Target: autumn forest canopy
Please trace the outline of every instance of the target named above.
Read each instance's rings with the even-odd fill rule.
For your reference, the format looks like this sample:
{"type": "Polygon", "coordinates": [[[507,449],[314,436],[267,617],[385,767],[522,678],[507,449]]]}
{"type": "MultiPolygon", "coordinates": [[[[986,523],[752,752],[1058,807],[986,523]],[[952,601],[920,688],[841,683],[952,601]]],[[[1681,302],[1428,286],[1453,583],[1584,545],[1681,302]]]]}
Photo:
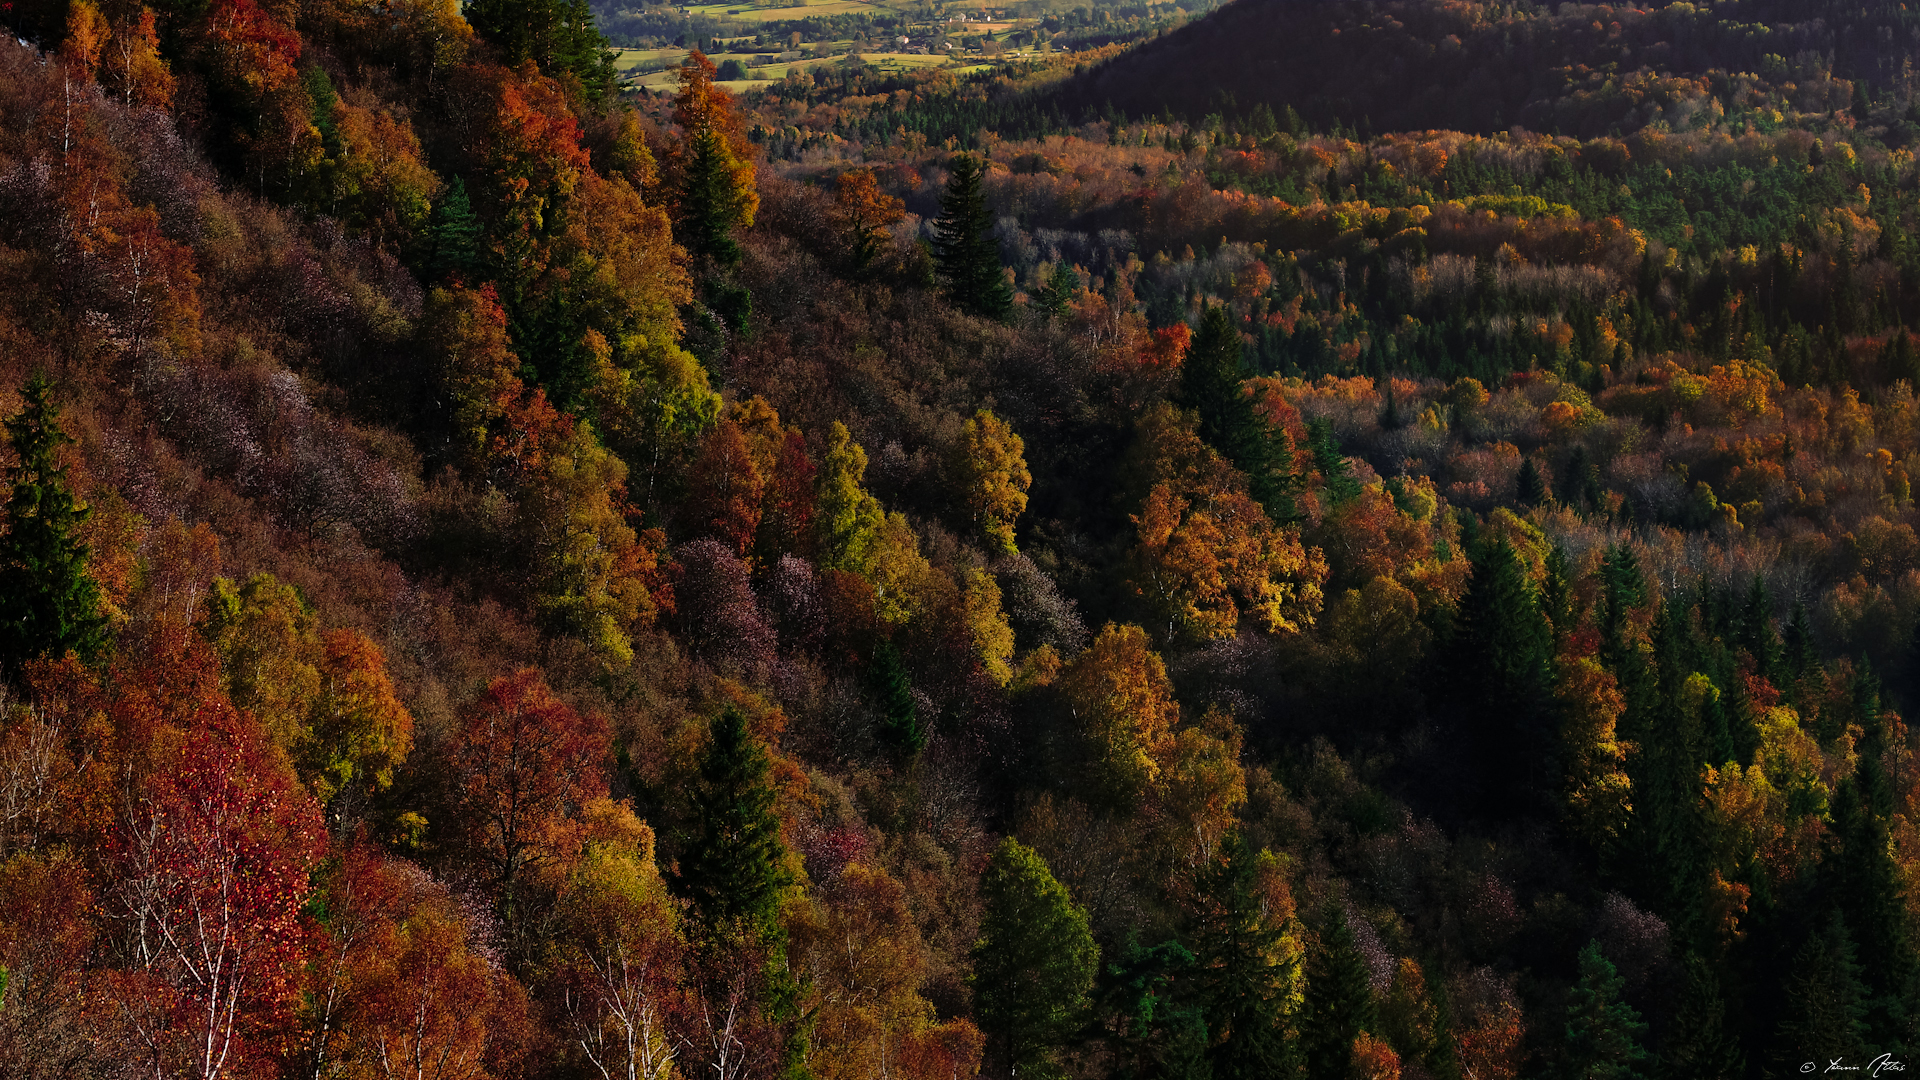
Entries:
{"type": "Polygon", "coordinates": [[[1920,691],[1920,71],[1920,13],[1890,0],[1549,5],[1468,0],[1249,0],[1207,5],[861,3],[823,13],[517,0],[18,0],[0,7],[0,1077],[1000,1080],[1716,1080],[1920,1055],[1920,691]],[[671,52],[672,86],[635,80],[603,31],[671,52]],[[944,54],[919,67],[862,55],[927,31],[944,54]]]}

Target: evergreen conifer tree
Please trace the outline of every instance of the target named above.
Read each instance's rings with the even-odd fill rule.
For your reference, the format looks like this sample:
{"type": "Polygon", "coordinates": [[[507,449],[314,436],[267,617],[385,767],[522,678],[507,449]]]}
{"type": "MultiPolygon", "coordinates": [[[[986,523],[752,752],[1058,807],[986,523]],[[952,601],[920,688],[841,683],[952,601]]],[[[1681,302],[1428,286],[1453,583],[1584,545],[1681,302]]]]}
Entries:
{"type": "Polygon", "coordinates": [[[1309,1080],[1346,1077],[1351,1070],[1353,1040],[1363,1031],[1371,1031],[1375,1025],[1375,1011],[1367,969],[1342,907],[1330,902],[1317,947],[1309,951],[1306,974],[1305,1017],[1301,1038],[1309,1080]]]}
{"type": "Polygon", "coordinates": [[[699,782],[692,796],[698,830],[680,863],[679,885],[707,927],[767,935],[776,928],[781,893],[790,883],[769,774],[770,760],[767,751],[752,736],[740,711],[729,706],[709,722],[709,742],[700,762],[699,782]]]}
{"type": "Polygon", "coordinates": [[[1295,972],[1276,960],[1282,929],[1269,924],[1257,886],[1258,854],[1250,850],[1237,830],[1225,837],[1217,860],[1198,874],[1194,891],[1203,904],[1195,918],[1191,935],[1199,962],[1198,976],[1213,1044],[1207,1056],[1216,1080],[1254,1080],[1290,1072],[1290,1047],[1282,1026],[1284,999],[1295,972]]]}
{"type": "Polygon", "coordinates": [[[1756,574],[1747,593],[1740,616],[1740,645],[1745,648],[1753,658],[1756,671],[1763,676],[1774,677],[1781,661],[1781,643],[1773,624],[1773,607],[1771,598],[1762,577],[1756,574]]]}
{"type": "Polygon", "coordinates": [[[1473,760],[1481,764],[1480,791],[1485,798],[1539,794],[1548,777],[1557,776],[1549,759],[1554,738],[1550,696],[1552,632],[1516,554],[1504,540],[1477,547],[1472,576],[1457,619],[1448,670],[1453,678],[1452,711],[1473,760]]]}
{"type": "Polygon", "coordinates": [[[883,640],[875,649],[871,678],[881,711],[882,732],[887,741],[911,755],[924,747],[925,733],[920,724],[909,678],[898,652],[891,642],[883,640]]]}
{"type": "Polygon", "coordinates": [[[473,210],[462,178],[456,176],[432,211],[428,237],[429,258],[428,277],[442,281],[457,276],[471,283],[479,264],[482,225],[473,210]]]}
{"type": "Polygon", "coordinates": [[[1556,642],[1562,641],[1574,628],[1577,620],[1574,612],[1573,575],[1569,558],[1564,546],[1556,542],[1549,551],[1545,561],[1545,575],[1541,592],[1541,609],[1550,624],[1556,642]]]}
{"type": "Polygon", "coordinates": [[[1516,501],[1522,506],[1531,507],[1542,505],[1548,501],[1549,495],[1545,481],[1533,459],[1529,457],[1524,460],[1517,477],[1516,501]]]}
{"type": "Polygon", "coordinates": [[[1646,1027],[1635,1010],[1620,997],[1625,982],[1601,952],[1597,941],[1592,941],[1579,956],[1580,977],[1569,996],[1567,1034],[1568,1076],[1574,1080],[1633,1080],[1640,1076],[1638,1068],[1646,1053],[1640,1042],[1646,1027]]]}
{"type": "Polygon", "coordinates": [[[1824,1064],[1838,1057],[1855,1063],[1867,1060],[1866,1004],[1867,992],[1861,981],[1853,943],[1842,915],[1836,910],[1827,921],[1814,930],[1794,957],[1785,980],[1785,1013],[1775,1036],[1774,1057],[1777,1075],[1788,1075],[1809,1059],[1824,1064]]]}
{"type": "Polygon", "coordinates": [[[1830,874],[1829,891],[1844,914],[1853,940],[1860,947],[1860,974],[1867,994],[1864,1017],[1868,1039],[1877,1050],[1903,1055],[1912,1051],[1907,1033],[1914,1013],[1916,981],[1920,981],[1908,930],[1900,868],[1895,860],[1888,819],[1876,802],[1891,810],[1892,796],[1879,760],[1884,749],[1883,722],[1876,722],[1863,739],[1856,774],[1842,781],[1835,794],[1832,812],[1832,833],[1836,847],[1825,864],[1830,874]]]}
{"type": "Polygon", "coordinates": [[[1330,422],[1324,418],[1318,418],[1307,425],[1309,444],[1316,466],[1321,473],[1331,502],[1336,506],[1359,496],[1361,490],[1358,481],[1353,478],[1350,467],[1341,453],[1330,422]]]}
{"type": "Polygon", "coordinates": [[[986,1038],[989,1058],[1003,1071],[1031,1077],[1060,1076],[1056,1059],[1059,1048],[1083,1024],[1098,963],[1098,949],[1093,940],[1085,910],[1074,903],[1036,851],[1009,837],[997,847],[979,883],[983,910],[979,937],[972,951],[976,1017],[986,1038]]]}
{"type": "Polygon", "coordinates": [[[1101,1014],[1118,1063],[1114,1074],[1127,1080],[1173,1080],[1205,1080],[1213,1074],[1207,1060],[1208,1038],[1204,1013],[1194,999],[1197,957],[1176,940],[1145,948],[1131,939],[1121,959],[1108,967],[1101,994],[1101,1014]]]}
{"type": "Polygon", "coordinates": [[[983,190],[984,163],[974,155],[960,154],[951,159],[949,184],[941,200],[941,216],[935,221],[934,252],[939,269],[955,305],[983,318],[1004,319],[1012,310],[1012,293],[1004,278],[998,247],[992,235],[994,221],[983,190]]]}
{"type": "Polygon", "coordinates": [[[1803,605],[1796,602],[1791,612],[1785,635],[1783,660],[1785,673],[1790,680],[1797,681],[1818,670],[1821,662],[1808,617],[1803,605]]]}
{"type": "Polygon", "coordinates": [[[0,672],[13,675],[23,661],[45,656],[60,657],[72,652],[88,662],[98,657],[107,645],[107,628],[98,587],[88,571],[89,548],[77,534],[89,511],[76,504],[57,456],[59,446],[71,441],[61,429],[51,381],[37,374],[23,387],[24,409],[3,424],[16,459],[7,472],[6,533],[0,536],[0,672]]]}
{"type": "Polygon", "coordinates": [[[1737,1041],[1729,1034],[1725,1007],[1718,980],[1707,963],[1696,954],[1689,952],[1682,962],[1682,987],[1680,999],[1663,1037],[1657,1075],[1663,1080],[1735,1080],[1744,1075],[1744,1060],[1737,1041]]]}
{"type": "Polygon", "coordinates": [[[588,101],[598,106],[612,92],[614,84],[613,56],[609,41],[601,34],[586,0],[473,0],[464,7],[463,14],[478,36],[494,47],[510,67],[532,60],[543,74],[558,78],[569,75],[576,79],[588,101]]]}
{"type": "Polygon", "coordinates": [[[1034,295],[1034,307],[1050,318],[1056,318],[1064,315],[1080,283],[1078,276],[1067,264],[1064,258],[1056,262],[1045,286],[1034,295]]]}
{"type": "MultiPolygon", "coordinates": [[[[1295,514],[1293,495],[1298,485],[1291,454],[1283,436],[1273,431],[1255,412],[1251,398],[1243,392],[1242,343],[1229,309],[1223,305],[1209,305],[1182,366],[1178,403],[1198,412],[1201,437],[1249,477],[1250,491],[1276,523],[1291,521],[1295,514]]],[[[1344,478],[1346,462],[1335,453],[1336,469],[1344,478]]]]}
{"type": "Polygon", "coordinates": [[[722,132],[709,128],[690,134],[683,206],[685,214],[678,237],[691,253],[708,257],[725,267],[740,262],[742,251],[730,234],[741,218],[736,209],[737,197],[736,168],[722,132]]]}

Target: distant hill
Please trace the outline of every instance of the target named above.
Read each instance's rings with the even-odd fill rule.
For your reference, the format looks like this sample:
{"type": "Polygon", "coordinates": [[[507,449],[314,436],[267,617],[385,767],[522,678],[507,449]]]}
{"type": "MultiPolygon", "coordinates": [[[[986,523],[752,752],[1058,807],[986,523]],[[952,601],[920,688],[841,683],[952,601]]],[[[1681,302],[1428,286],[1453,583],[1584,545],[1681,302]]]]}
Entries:
{"type": "Polygon", "coordinates": [[[1856,96],[1907,101],[1914,91],[1910,54],[1920,40],[1920,14],[1891,1],[1849,5],[1756,0],[1705,5],[1547,5],[1399,0],[1395,2],[1315,2],[1311,0],[1241,0],[1089,71],[1055,91],[1065,111],[1116,109],[1134,117],[1170,112],[1193,120],[1214,112],[1249,115],[1265,104],[1284,121],[1289,106],[1312,127],[1378,132],[1442,128],[1484,132],[1518,126],[1587,137],[1635,129],[1716,72],[1754,73],[1776,86],[1792,82],[1800,93],[1831,95],[1834,80],[1846,80],[1838,107],[1851,107],[1856,96]]]}

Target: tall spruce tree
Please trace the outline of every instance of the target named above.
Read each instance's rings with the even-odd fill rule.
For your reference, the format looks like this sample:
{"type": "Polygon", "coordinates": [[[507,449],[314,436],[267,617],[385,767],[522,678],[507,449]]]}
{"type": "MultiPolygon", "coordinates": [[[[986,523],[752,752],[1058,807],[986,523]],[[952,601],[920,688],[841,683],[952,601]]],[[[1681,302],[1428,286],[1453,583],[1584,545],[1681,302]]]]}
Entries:
{"type": "Polygon", "coordinates": [[[1678,1003],[1671,1015],[1661,1041],[1661,1052],[1656,1075],[1663,1080],[1737,1080],[1744,1075],[1744,1059],[1737,1040],[1730,1034],[1720,982],[1708,964],[1697,953],[1689,952],[1681,962],[1681,990],[1678,1003]]]}
{"type": "Polygon", "coordinates": [[[699,780],[692,797],[698,830],[680,863],[679,888],[691,900],[702,923],[712,930],[767,935],[777,926],[781,893],[791,882],[774,805],[769,754],[752,736],[740,711],[729,706],[710,721],[708,745],[700,761],[699,780]]]}
{"type": "Polygon", "coordinates": [[[34,375],[23,389],[24,409],[4,424],[16,460],[7,472],[6,533],[0,536],[0,673],[13,674],[22,662],[41,657],[60,657],[72,652],[88,662],[98,657],[107,645],[107,621],[102,614],[100,592],[88,569],[89,549],[77,534],[89,511],[75,502],[57,455],[60,446],[72,440],[61,430],[53,384],[43,375],[34,375]]]}
{"type": "Polygon", "coordinates": [[[1300,481],[1293,469],[1293,456],[1283,433],[1273,430],[1255,411],[1251,397],[1243,392],[1242,342],[1231,313],[1225,305],[1209,305],[1182,366],[1178,403],[1198,413],[1201,437],[1249,477],[1249,491],[1277,524],[1297,518],[1294,497],[1300,481]]]}
{"type": "Polygon", "coordinates": [[[473,209],[462,178],[456,176],[433,208],[428,233],[428,276],[439,281],[457,277],[471,284],[479,265],[482,226],[473,209]]]}
{"type": "Polygon", "coordinates": [[[1085,910],[1074,903],[1037,852],[1009,837],[996,848],[979,883],[983,908],[979,938],[972,951],[976,1017],[987,1040],[988,1056],[999,1072],[1032,1077],[1059,1076],[1058,1050],[1083,1024],[1090,1005],[1089,995],[1098,968],[1098,949],[1093,940],[1085,910]]]}
{"type": "Polygon", "coordinates": [[[1900,868],[1894,857],[1889,819],[1894,798],[1880,761],[1885,749],[1884,720],[1877,720],[1863,735],[1855,775],[1840,782],[1833,801],[1831,835],[1835,844],[1823,867],[1828,877],[1828,891],[1843,914],[1859,949],[1861,978],[1867,993],[1864,1013],[1868,1040],[1876,1049],[1902,1055],[1912,1052],[1909,1033],[1915,1012],[1915,990],[1920,978],[1910,937],[1900,868]]]}
{"type": "Polygon", "coordinates": [[[1635,1080],[1640,1076],[1639,1065],[1647,1055],[1641,1043],[1646,1027],[1635,1010],[1620,997],[1625,983],[1594,941],[1589,943],[1579,956],[1580,978],[1569,995],[1566,1046],[1569,1080],[1635,1080]]]}
{"type": "Polygon", "coordinates": [[[1147,948],[1130,939],[1120,959],[1106,968],[1098,1007],[1116,1063],[1113,1075],[1123,1080],[1207,1080],[1213,1075],[1207,1058],[1208,1029],[1203,1008],[1196,998],[1197,957],[1176,940],[1147,948]]]}
{"type": "Polygon", "coordinates": [[[1481,769],[1474,785],[1483,799],[1496,806],[1545,791],[1548,778],[1557,775],[1550,760],[1555,733],[1550,696],[1552,632],[1518,557],[1504,540],[1476,546],[1471,579],[1458,616],[1447,667],[1452,679],[1450,709],[1466,750],[1481,769]]]}
{"type": "Polygon", "coordinates": [[[1330,501],[1336,505],[1348,502],[1361,493],[1360,483],[1353,477],[1350,465],[1342,455],[1330,421],[1323,417],[1309,422],[1307,428],[1309,447],[1316,467],[1321,472],[1330,501]]]}
{"type": "Polygon", "coordinates": [[[1190,935],[1199,964],[1197,974],[1212,1041],[1207,1057],[1216,1080],[1246,1080],[1285,1075],[1291,1071],[1292,1048],[1282,1024],[1286,993],[1297,972],[1278,958],[1282,928],[1270,924],[1257,888],[1258,853],[1252,852],[1236,829],[1223,841],[1218,859],[1198,874],[1194,888],[1201,905],[1194,918],[1190,935]]]}
{"type": "Polygon", "coordinates": [[[1012,292],[1005,280],[997,244],[992,235],[994,221],[983,190],[984,162],[971,154],[959,154],[950,161],[950,180],[941,200],[941,216],[936,220],[933,247],[937,265],[954,303],[971,314],[992,319],[1005,319],[1012,311],[1012,292]]]}
{"type": "Polygon", "coordinates": [[[1308,953],[1305,995],[1305,1017],[1300,1038],[1309,1080],[1334,1080],[1350,1075],[1353,1043],[1362,1031],[1371,1032],[1377,1022],[1367,968],[1341,904],[1329,903],[1319,941],[1308,953]]]}
{"type": "Polygon", "coordinates": [[[870,678],[881,713],[881,734],[888,743],[910,755],[924,748],[926,735],[919,718],[908,675],[895,646],[889,641],[882,640],[875,648],[870,678]]]}
{"type": "Polygon", "coordinates": [[[600,32],[586,0],[470,0],[462,12],[478,37],[493,46],[510,67],[533,61],[543,74],[558,78],[572,76],[589,102],[598,106],[612,93],[615,83],[611,44],[600,32]]]}
{"type": "Polygon", "coordinates": [[[1520,505],[1530,507],[1543,505],[1550,498],[1545,480],[1533,458],[1529,457],[1524,460],[1517,477],[1516,500],[1520,505]]]}
{"type": "Polygon", "coordinates": [[[1078,276],[1063,258],[1055,263],[1046,285],[1035,294],[1033,300],[1036,309],[1051,318],[1057,318],[1063,316],[1081,283],[1078,276]]]}
{"type": "Polygon", "coordinates": [[[736,208],[738,192],[735,163],[722,132],[709,128],[691,133],[688,139],[682,226],[678,237],[691,253],[708,257],[725,267],[738,264],[742,256],[741,248],[730,234],[742,218],[736,208]]]}
{"type": "Polygon", "coordinates": [[[1866,1024],[1867,992],[1862,983],[1854,945],[1842,915],[1836,910],[1808,938],[1794,956],[1785,981],[1785,1011],[1775,1036],[1773,1055],[1776,1075],[1796,1074],[1800,1064],[1810,1060],[1825,1064],[1837,1058],[1859,1063],[1869,1058],[1866,1024]]]}

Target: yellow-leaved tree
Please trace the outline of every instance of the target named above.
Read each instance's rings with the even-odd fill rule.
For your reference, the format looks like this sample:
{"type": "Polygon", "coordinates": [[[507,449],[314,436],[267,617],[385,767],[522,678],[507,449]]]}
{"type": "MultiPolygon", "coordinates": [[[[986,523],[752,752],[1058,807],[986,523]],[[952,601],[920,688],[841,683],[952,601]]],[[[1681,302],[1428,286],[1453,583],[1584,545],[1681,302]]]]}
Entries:
{"type": "Polygon", "coordinates": [[[1011,554],[1016,551],[1014,529],[1017,518],[1025,510],[1032,479],[1024,458],[1024,443],[1012,429],[989,410],[980,409],[966,422],[953,451],[953,469],[974,534],[991,551],[1011,554]]]}
{"type": "Polygon", "coordinates": [[[1276,527],[1248,492],[1246,479],[1198,436],[1193,416],[1162,403],[1143,417],[1126,467],[1139,509],[1131,518],[1137,530],[1128,579],[1162,641],[1213,639],[1231,635],[1244,617],[1268,633],[1291,633],[1311,625],[1321,606],[1321,587],[1328,573],[1320,550],[1303,548],[1297,529],[1276,527]]]}

